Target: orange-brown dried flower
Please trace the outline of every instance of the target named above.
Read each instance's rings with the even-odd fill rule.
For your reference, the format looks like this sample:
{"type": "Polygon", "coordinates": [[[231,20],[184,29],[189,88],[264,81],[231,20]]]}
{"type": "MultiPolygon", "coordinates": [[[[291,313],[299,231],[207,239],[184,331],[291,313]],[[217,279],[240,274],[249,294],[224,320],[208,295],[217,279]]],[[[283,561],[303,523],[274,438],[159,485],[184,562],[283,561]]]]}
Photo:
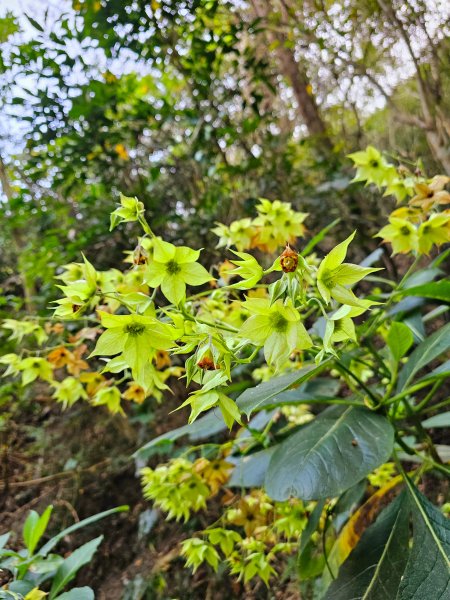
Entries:
{"type": "Polygon", "coordinates": [[[287,244],[285,249],[280,257],[280,262],[283,272],[287,273],[294,272],[298,265],[298,253],[294,250],[287,244]]]}
{"type": "Polygon", "coordinates": [[[149,255],[147,251],[140,245],[138,245],[135,249],[133,253],[133,263],[136,265],[143,265],[148,263],[149,255]]]}
{"type": "Polygon", "coordinates": [[[217,369],[217,368],[211,355],[207,354],[205,354],[197,363],[198,367],[204,370],[213,370],[217,369]]]}

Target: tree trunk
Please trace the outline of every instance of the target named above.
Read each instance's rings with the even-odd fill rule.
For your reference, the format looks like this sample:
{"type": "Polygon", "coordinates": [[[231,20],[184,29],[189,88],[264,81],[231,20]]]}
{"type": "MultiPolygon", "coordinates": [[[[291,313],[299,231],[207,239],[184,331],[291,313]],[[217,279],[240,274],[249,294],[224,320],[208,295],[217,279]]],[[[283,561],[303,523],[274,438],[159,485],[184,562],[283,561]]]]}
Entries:
{"type": "MultiPolygon", "coordinates": [[[[333,145],[312,92],[312,88],[304,65],[296,59],[293,49],[289,47],[287,36],[285,32],[280,30],[273,32],[266,30],[269,43],[276,42],[277,45],[275,50],[279,59],[280,72],[291,84],[296,100],[298,115],[307,128],[310,135],[315,137],[322,149],[328,153],[331,151],[333,145]]],[[[251,0],[256,16],[267,21],[270,14],[270,2],[267,0],[251,0]]]]}

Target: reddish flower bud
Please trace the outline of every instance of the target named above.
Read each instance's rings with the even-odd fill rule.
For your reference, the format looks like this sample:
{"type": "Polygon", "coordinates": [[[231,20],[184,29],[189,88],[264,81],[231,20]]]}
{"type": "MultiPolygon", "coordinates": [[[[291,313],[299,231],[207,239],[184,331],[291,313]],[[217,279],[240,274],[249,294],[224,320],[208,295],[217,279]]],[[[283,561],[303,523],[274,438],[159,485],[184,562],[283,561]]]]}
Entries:
{"type": "Polygon", "coordinates": [[[211,355],[207,354],[205,354],[197,363],[198,367],[204,370],[214,370],[218,368],[216,366],[211,355]]]}
{"type": "Polygon", "coordinates": [[[280,257],[280,262],[283,272],[287,273],[295,271],[297,267],[298,263],[298,255],[296,251],[291,248],[289,244],[287,244],[285,249],[280,257]]]}

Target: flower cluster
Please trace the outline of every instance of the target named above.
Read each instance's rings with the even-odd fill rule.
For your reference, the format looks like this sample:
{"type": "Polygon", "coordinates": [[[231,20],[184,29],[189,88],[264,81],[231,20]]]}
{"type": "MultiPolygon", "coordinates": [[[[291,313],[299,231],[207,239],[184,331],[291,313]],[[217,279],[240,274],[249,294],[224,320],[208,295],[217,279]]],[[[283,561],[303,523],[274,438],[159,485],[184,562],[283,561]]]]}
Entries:
{"type": "Polygon", "coordinates": [[[383,157],[381,153],[370,145],[364,152],[357,152],[349,156],[355,164],[357,171],[354,181],[364,181],[375,184],[380,188],[385,187],[385,196],[393,195],[399,204],[406,203],[393,211],[389,217],[389,223],[375,235],[392,244],[393,254],[402,253],[429,254],[434,245],[439,246],[450,241],[450,209],[441,210],[442,206],[450,205],[450,193],[444,188],[450,181],[449,177],[442,175],[435,176],[431,179],[412,173],[403,166],[396,168],[383,157]]]}
{"type": "Polygon", "coordinates": [[[257,217],[253,219],[245,218],[234,222],[229,226],[219,223],[213,231],[220,237],[218,247],[224,247],[235,246],[239,252],[252,248],[258,248],[266,252],[273,252],[288,242],[294,243],[297,238],[303,237],[306,229],[303,223],[308,215],[307,213],[299,212],[292,209],[291,204],[277,200],[273,202],[265,199],[260,199],[260,204],[256,207],[257,217]]]}
{"type": "MultiPolygon", "coordinates": [[[[267,365],[274,373],[281,372],[294,361],[297,367],[305,359],[321,361],[325,354],[335,352],[333,345],[356,340],[353,318],[359,316],[377,302],[356,297],[353,289],[363,278],[378,270],[344,262],[353,234],[334,248],[321,261],[315,256],[301,256],[292,245],[304,232],[303,221],[307,214],[296,212],[287,202],[260,200],[257,217],[240,224],[236,231],[243,235],[251,229],[251,237],[234,241],[237,249],[226,270],[222,269],[218,287],[189,296],[188,288],[207,285],[214,278],[199,262],[200,251],[170,243],[154,235],[145,219],[143,206],[137,199],[121,196],[120,206],[113,212],[111,225],[137,221],[145,231],[134,251],[127,253],[126,262],[132,266],[123,273],[115,269],[99,271],[84,257],[83,262],[66,265],[60,277],[64,285],[59,286],[64,295],[57,303],[54,318],[72,320],[87,317],[101,323],[83,336],[69,341],[76,347],[70,348],[64,343],[54,348],[47,358],[3,360],[9,367],[7,374],[22,373],[23,384],[27,384],[39,377],[54,386],[53,397],[66,408],[81,399],[123,414],[121,400],[130,400],[139,404],[149,395],[160,399],[168,377],[185,373],[187,386],[192,382],[198,386],[180,407],[190,406],[190,423],[203,412],[215,407],[219,408],[228,427],[241,422],[240,411],[228,390],[235,369],[250,362],[262,350],[267,365]],[[270,251],[287,242],[285,249],[269,268],[263,269],[256,257],[239,249],[249,246],[270,251]],[[74,379],[90,368],[82,356],[91,341],[97,339],[89,358],[99,357],[106,362],[101,372],[74,379]],[[186,355],[183,366],[163,368],[158,366],[158,356],[186,355]],[[53,377],[53,371],[65,367],[70,377],[63,381],[53,377]],[[104,379],[103,373],[122,374],[125,390],[114,379],[104,379]],[[317,319],[326,319],[323,329],[311,327],[317,319]],[[244,299],[237,290],[246,290],[244,299]],[[274,282],[260,283],[267,277],[274,282]]],[[[31,333],[37,336],[48,335],[31,325],[21,327],[14,325],[16,338],[31,333]]],[[[219,226],[220,246],[230,243],[219,226]]]]}
{"type": "Polygon", "coordinates": [[[165,465],[161,465],[154,469],[146,467],[141,472],[144,497],[166,512],[168,520],[173,518],[177,520],[184,519],[186,522],[192,513],[206,508],[206,501],[217,492],[228,479],[232,465],[225,460],[220,458],[211,461],[205,458],[200,458],[193,462],[185,458],[175,458],[165,465]]]}
{"type": "Polygon", "coordinates": [[[273,502],[262,490],[254,490],[250,493],[238,498],[223,512],[220,528],[215,524],[199,533],[202,537],[189,538],[182,543],[181,553],[186,559],[186,565],[192,567],[194,571],[202,564],[207,563],[216,571],[220,561],[225,563],[231,572],[245,583],[258,576],[268,585],[269,580],[275,573],[274,563],[277,557],[291,555],[297,550],[299,538],[307,523],[308,513],[312,506],[307,507],[299,500],[292,500],[284,502],[273,502]]]}

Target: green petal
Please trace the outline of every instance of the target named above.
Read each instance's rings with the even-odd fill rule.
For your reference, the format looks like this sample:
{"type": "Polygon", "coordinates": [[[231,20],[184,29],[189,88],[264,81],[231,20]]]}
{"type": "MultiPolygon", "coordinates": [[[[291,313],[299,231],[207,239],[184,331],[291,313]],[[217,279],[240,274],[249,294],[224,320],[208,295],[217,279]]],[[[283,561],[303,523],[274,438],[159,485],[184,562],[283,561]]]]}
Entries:
{"type": "Polygon", "coordinates": [[[289,348],[286,334],[273,332],[267,339],[264,345],[264,355],[268,364],[272,364],[279,368],[287,361],[293,348],[289,348]]]}
{"type": "Polygon", "coordinates": [[[331,271],[337,268],[344,260],[346,256],[348,247],[350,243],[353,239],[356,233],[356,230],[345,240],[333,248],[330,252],[322,261],[319,267],[318,274],[319,278],[325,269],[331,271]]]}
{"type": "Polygon", "coordinates": [[[185,298],[186,292],[186,285],[183,279],[181,278],[179,273],[175,275],[166,275],[163,280],[161,284],[161,290],[165,297],[173,304],[178,305],[185,298]]]}
{"type": "Polygon", "coordinates": [[[239,335],[244,338],[249,340],[258,345],[263,345],[266,340],[271,334],[273,330],[270,324],[270,321],[268,317],[260,315],[253,315],[243,325],[239,331],[239,335]]]}
{"type": "Polygon", "coordinates": [[[156,262],[152,262],[146,269],[144,275],[144,282],[153,288],[160,286],[167,272],[166,264],[156,262]]]}
{"type": "Polygon", "coordinates": [[[98,311],[101,321],[102,326],[106,328],[122,328],[129,323],[131,323],[133,319],[133,315],[116,315],[112,314],[102,311],[98,311]]]}
{"type": "Polygon", "coordinates": [[[368,268],[353,264],[349,263],[344,263],[337,268],[333,273],[333,281],[339,284],[344,285],[352,285],[358,282],[366,276],[371,273],[384,269],[380,268],[368,268]]]}
{"type": "Polygon", "coordinates": [[[154,351],[153,339],[151,333],[146,331],[139,335],[129,335],[124,347],[122,356],[132,371],[133,377],[134,379],[139,378],[145,366],[153,355],[154,351]]]}
{"type": "Polygon", "coordinates": [[[153,257],[156,262],[166,263],[174,259],[176,248],[174,245],[164,241],[158,238],[153,238],[153,251],[154,249],[153,257]]]}
{"type": "Polygon", "coordinates": [[[331,299],[331,296],[329,288],[325,286],[325,285],[322,280],[318,278],[317,281],[317,285],[319,292],[326,303],[329,303],[331,299]]]}
{"type": "Polygon", "coordinates": [[[185,246],[181,246],[176,248],[175,252],[174,259],[177,263],[181,264],[186,263],[192,263],[198,260],[200,254],[200,250],[194,250],[185,246]]]}
{"type": "Polygon", "coordinates": [[[303,350],[312,347],[312,341],[309,335],[304,326],[301,322],[295,323],[296,334],[297,336],[295,348],[299,350],[303,350]]]}
{"type": "Polygon", "coordinates": [[[90,356],[102,355],[103,356],[110,356],[121,353],[128,338],[128,334],[124,332],[123,327],[118,328],[116,327],[107,330],[102,334],[98,340],[95,348],[90,356]]]}
{"type": "Polygon", "coordinates": [[[146,326],[146,333],[150,334],[151,340],[151,346],[159,350],[166,350],[174,346],[174,341],[177,336],[177,330],[171,326],[167,324],[155,321],[150,325],[146,326]]]}
{"type": "Polygon", "coordinates": [[[336,300],[342,304],[346,304],[352,306],[363,307],[364,300],[360,300],[356,297],[352,291],[340,285],[335,285],[331,291],[331,296],[336,300]]]}
{"type": "Polygon", "coordinates": [[[245,302],[243,303],[243,307],[250,311],[252,313],[258,315],[270,315],[271,311],[270,300],[262,298],[247,298],[245,302]]]}
{"type": "Polygon", "coordinates": [[[186,283],[194,286],[201,285],[213,279],[213,278],[205,268],[198,263],[194,262],[193,263],[183,264],[180,271],[177,275],[183,278],[186,283]]]}

